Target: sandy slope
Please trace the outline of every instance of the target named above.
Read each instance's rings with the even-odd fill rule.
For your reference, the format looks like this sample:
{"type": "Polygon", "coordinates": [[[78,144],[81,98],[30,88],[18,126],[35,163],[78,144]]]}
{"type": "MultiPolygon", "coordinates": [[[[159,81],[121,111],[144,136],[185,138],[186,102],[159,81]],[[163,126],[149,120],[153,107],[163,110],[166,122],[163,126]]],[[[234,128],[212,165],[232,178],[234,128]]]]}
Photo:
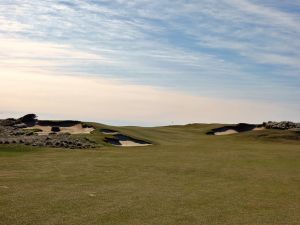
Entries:
{"type": "MultiPolygon", "coordinates": [[[[76,125],[67,127],[60,127],[60,132],[57,133],[62,133],[79,134],[87,134],[91,133],[94,129],[95,128],[83,128],[81,123],[76,125]]],[[[52,132],[51,129],[53,127],[49,126],[46,126],[36,125],[27,129],[38,129],[43,130],[40,132],[36,132],[40,135],[47,135],[52,132]]]]}

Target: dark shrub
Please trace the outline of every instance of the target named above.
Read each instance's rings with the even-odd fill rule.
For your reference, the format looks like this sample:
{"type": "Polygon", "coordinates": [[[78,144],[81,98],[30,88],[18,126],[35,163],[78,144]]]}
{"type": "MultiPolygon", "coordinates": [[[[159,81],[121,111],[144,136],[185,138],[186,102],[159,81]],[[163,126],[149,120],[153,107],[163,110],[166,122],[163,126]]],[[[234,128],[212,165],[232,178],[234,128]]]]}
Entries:
{"type": "Polygon", "coordinates": [[[18,119],[19,122],[24,123],[34,123],[37,121],[37,117],[36,114],[28,114],[18,119]]]}
{"type": "Polygon", "coordinates": [[[59,132],[60,131],[60,127],[54,126],[56,127],[52,127],[51,130],[53,132],[59,132]]]}

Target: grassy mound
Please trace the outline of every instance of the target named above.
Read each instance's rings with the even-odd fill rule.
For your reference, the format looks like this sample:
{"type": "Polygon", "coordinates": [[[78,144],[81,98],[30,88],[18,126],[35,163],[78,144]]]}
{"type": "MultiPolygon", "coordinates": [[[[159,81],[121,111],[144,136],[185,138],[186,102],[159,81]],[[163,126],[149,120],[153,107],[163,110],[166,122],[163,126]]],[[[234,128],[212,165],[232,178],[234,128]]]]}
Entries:
{"type": "Polygon", "coordinates": [[[114,127],[93,123],[87,123],[97,128],[90,134],[78,135],[102,146],[92,150],[70,150],[42,148],[19,145],[0,145],[0,225],[12,224],[16,225],[65,224],[79,225],[84,224],[127,225],[177,225],[222,224],[243,225],[247,224],[256,225],[266,224],[279,225],[292,225],[299,224],[300,218],[300,144],[297,132],[274,130],[253,131],[227,136],[211,136],[205,134],[210,130],[221,125],[195,124],[191,125],[147,128],[135,127],[114,127]],[[104,142],[104,138],[111,135],[101,133],[101,129],[111,129],[138,139],[151,141],[153,145],[140,148],[118,148],[104,142]]]}

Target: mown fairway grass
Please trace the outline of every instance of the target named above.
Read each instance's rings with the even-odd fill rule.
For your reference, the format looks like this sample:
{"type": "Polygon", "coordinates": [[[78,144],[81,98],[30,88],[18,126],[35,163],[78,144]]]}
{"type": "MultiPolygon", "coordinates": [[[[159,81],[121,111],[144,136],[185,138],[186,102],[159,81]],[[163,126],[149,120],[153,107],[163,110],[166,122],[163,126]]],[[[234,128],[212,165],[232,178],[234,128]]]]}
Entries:
{"type": "MultiPolygon", "coordinates": [[[[300,141],[279,138],[286,133],[275,131],[276,139],[266,138],[271,131],[259,131],[227,136],[209,136],[204,133],[215,125],[192,125],[182,126],[151,128],[139,128],[135,127],[115,128],[127,134],[153,141],[154,146],[126,148],[105,146],[94,150],[69,150],[38,148],[19,145],[0,145],[0,225],[56,225],[60,224],[77,225],[109,224],[124,225],[180,225],[209,224],[285,225],[300,224],[300,141]]],[[[90,136],[95,140],[101,136],[97,132],[90,136]]]]}

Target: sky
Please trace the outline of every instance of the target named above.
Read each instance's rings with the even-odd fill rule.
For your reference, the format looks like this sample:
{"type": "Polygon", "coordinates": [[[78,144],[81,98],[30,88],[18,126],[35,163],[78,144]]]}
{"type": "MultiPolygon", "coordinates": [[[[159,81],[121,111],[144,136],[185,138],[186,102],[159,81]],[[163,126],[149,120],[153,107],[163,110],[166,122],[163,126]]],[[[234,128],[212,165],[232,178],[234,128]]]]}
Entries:
{"type": "Polygon", "coordinates": [[[90,120],[118,125],[143,125],[147,126],[201,122],[212,123],[260,122],[270,120],[287,120],[300,121],[300,0],[162,0],[158,1],[140,0],[0,0],[0,118],[34,112],[42,118],[90,120]]]}

